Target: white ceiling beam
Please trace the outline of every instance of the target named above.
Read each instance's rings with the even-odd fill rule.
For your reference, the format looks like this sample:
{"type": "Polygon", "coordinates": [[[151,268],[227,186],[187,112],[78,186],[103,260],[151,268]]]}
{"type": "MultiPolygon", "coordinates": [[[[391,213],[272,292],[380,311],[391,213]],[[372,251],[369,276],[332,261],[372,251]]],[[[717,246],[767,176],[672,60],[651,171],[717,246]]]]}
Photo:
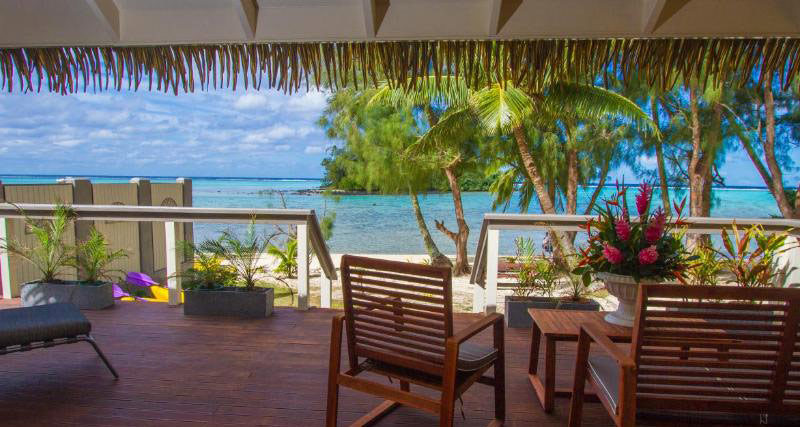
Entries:
{"type": "Polygon", "coordinates": [[[642,32],[646,34],[652,34],[677,13],[681,9],[688,4],[691,0],[642,0],[642,32]]]}
{"type": "Polygon", "coordinates": [[[242,28],[247,39],[250,40],[255,38],[257,27],[259,6],[257,0],[234,0],[234,5],[241,23],[242,28]]]}
{"type": "Polygon", "coordinates": [[[113,36],[115,41],[119,41],[121,37],[120,20],[120,9],[113,0],[85,0],[90,9],[108,33],[113,36]]]}
{"type": "Polygon", "coordinates": [[[500,33],[505,25],[521,4],[523,0],[489,0],[490,14],[488,35],[491,37],[496,36],[500,33]]]}
{"type": "Polygon", "coordinates": [[[372,38],[377,36],[386,14],[390,5],[390,0],[362,0],[364,19],[366,36],[372,38]]]}

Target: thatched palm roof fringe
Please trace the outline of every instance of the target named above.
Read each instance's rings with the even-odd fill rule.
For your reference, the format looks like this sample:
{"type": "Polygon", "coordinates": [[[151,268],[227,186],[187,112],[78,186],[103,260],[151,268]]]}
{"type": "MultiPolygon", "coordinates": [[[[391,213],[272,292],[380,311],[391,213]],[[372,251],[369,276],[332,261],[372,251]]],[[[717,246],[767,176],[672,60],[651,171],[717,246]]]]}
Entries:
{"type": "Polygon", "coordinates": [[[517,85],[524,84],[531,90],[540,89],[549,78],[591,81],[601,75],[605,82],[617,75],[628,81],[635,74],[653,86],[667,89],[682,81],[703,78],[703,83],[729,81],[742,85],[757,75],[760,86],[768,72],[774,74],[785,90],[800,71],[800,38],[766,38],[761,39],[612,39],[590,40],[564,39],[493,41],[428,41],[273,43],[120,47],[66,47],[0,48],[0,87],[10,92],[16,89],[25,92],[47,90],[64,94],[90,90],[138,90],[145,80],[148,89],[175,93],[243,85],[259,89],[264,85],[291,93],[325,84],[332,88],[363,84],[375,85],[384,80],[403,86],[416,86],[417,77],[434,76],[438,85],[444,73],[462,76],[474,87],[510,80],[517,85]]]}

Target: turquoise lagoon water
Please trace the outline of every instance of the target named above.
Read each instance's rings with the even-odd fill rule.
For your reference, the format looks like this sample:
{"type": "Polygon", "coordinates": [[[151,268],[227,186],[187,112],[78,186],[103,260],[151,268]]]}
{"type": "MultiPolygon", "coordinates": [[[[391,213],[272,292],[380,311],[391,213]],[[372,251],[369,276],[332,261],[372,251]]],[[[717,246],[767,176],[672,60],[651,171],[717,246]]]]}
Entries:
{"type": "MultiPolygon", "coordinates": [[[[284,191],[287,208],[315,209],[319,218],[326,212],[336,212],[333,238],[328,243],[333,253],[371,253],[414,254],[425,253],[407,195],[350,195],[333,198],[314,193],[298,193],[298,190],[319,188],[320,181],[315,179],[193,178],[194,205],[200,207],[281,208],[281,199],[274,191],[284,191]]],[[[716,188],[713,193],[714,201],[712,217],[765,218],[779,214],[774,201],[766,188],[716,188]]],[[[441,250],[447,253],[455,251],[452,242],[435,229],[434,220],[443,220],[450,229],[456,229],[451,195],[447,193],[423,195],[420,200],[428,225],[441,250]]],[[[465,215],[470,228],[470,253],[474,252],[483,215],[492,211],[492,196],[485,192],[465,192],[463,196],[465,215]]],[[[4,184],[27,183],[54,183],[59,176],[0,176],[4,184]]],[[[542,233],[503,232],[501,236],[501,253],[510,254],[514,251],[513,238],[520,235],[526,235],[538,240],[542,238],[542,233]]],[[[196,224],[196,238],[212,237],[220,231],[231,226],[222,224],[196,224]]],[[[594,188],[586,187],[579,192],[579,212],[583,211],[594,188]]],[[[127,182],[129,177],[90,177],[93,182],[127,182]]],[[[174,182],[174,178],[153,177],[151,182],[174,182]]],[[[685,190],[674,189],[672,197],[683,198],[685,190]]],[[[505,212],[516,213],[518,209],[514,200],[505,212]]],[[[615,191],[613,187],[606,187],[601,194],[610,195],[615,191]]],[[[629,204],[633,204],[634,188],[629,190],[629,204]]],[[[530,213],[539,212],[538,206],[531,206],[530,213]]],[[[657,192],[654,200],[661,200],[657,192]]]]}

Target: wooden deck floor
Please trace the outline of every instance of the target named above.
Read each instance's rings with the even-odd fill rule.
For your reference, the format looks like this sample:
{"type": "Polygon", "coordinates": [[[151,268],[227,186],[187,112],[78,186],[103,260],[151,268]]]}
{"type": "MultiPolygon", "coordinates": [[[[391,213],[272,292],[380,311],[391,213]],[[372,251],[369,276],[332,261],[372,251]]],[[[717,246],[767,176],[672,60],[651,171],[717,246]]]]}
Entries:
{"type": "MultiPolygon", "coordinates": [[[[331,316],[336,311],[316,309],[301,312],[286,308],[278,310],[271,318],[259,320],[184,317],[181,309],[155,303],[118,303],[113,309],[85,313],[94,324],[94,335],[121,375],[121,379],[115,382],[88,344],[80,343],[0,357],[0,426],[63,425],[179,425],[194,423],[216,426],[229,425],[318,426],[324,422],[325,392],[331,316]]],[[[511,329],[506,334],[508,419],[509,426],[566,426],[568,399],[557,399],[555,412],[551,416],[542,412],[526,376],[528,356],[529,331],[511,329]]],[[[476,384],[463,398],[465,420],[460,417],[458,404],[456,425],[473,426],[484,425],[493,417],[491,388],[476,384]]],[[[373,407],[379,401],[359,393],[343,390],[340,407],[340,425],[345,425],[373,407]]],[[[400,408],[379,425],[436,425],[435,417],[408,408],[400,408]]],[[[585,426],[611,426],[611,421],[599,403],[586,403],[585,426]]],[[[570,384],[574,354],[566,347],[558,361],[558,384],[570,384]]],[[[471,315],[458,315],[457,322],[461,327],[470,321],[471,315]]],[[[0,309],[15,306],[16,301],[0,301],[0,309]]],[[[476,337],[488,343],[490,335],[476,337]]]]}

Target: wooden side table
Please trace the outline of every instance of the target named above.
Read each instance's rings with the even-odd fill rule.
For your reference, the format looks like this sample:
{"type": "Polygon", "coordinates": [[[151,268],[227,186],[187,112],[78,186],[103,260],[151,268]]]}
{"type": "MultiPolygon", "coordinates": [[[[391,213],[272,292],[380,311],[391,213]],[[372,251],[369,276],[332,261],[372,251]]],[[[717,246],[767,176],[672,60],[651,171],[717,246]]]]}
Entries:
{"type": "Polygon", "coordinates": [[[559,310],[536,309],[532,308],[527,311],[533,320],[530,352],[529,371],[529,379],[545,412],[550,413],[554,409],[554,396],[571,396],[571,388],[555,388],[556,344],[560,341],[568,341],[577,342],[581,323],[592,323],[599,326],[602,331],[614,342],[631,342],[632,328],[610,324],[603,319],[605,312],[559,310]],[[544,336],[545,365],[544,382],[538,373],[539,350],[542,336],[544,336]]]}

